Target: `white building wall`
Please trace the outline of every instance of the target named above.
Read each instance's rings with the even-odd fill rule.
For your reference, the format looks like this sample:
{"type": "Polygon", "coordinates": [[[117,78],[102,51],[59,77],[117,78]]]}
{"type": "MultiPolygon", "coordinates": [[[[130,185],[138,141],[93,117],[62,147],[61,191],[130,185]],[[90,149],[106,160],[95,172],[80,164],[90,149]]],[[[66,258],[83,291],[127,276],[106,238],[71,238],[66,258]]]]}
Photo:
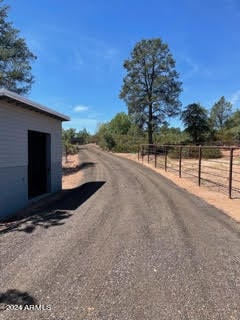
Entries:
{"type": "Polygon", "coordinates": [[[14,104],[5,102],[0,100],[0,218],[8,215],[17,210],[22,208],[28,204],[28,130],[40,131],[51,135],[51,193],[61,189],[62,168],[61,165],[62,154],[61,135],[61,121],[38,112],[23,108],[14,104]]]}

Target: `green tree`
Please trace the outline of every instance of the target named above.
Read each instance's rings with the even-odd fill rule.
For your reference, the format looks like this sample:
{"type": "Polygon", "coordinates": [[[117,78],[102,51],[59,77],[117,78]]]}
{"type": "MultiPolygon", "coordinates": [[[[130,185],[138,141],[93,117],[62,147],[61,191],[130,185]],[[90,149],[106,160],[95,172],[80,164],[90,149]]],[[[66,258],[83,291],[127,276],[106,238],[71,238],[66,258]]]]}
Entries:
{"type": "Polygon", "coordinates": [[[95,141],[103,148],[108,148],[106,144],[106,140],[108,140],[108,137],[106,136],[110,135],[109,128],[109,123],[99,123],[98,126],[97,131],[95,135],[95,141]],[[107,137],[107,139],[104,138],[107,137]]]}
{"type": "Polygon", "coordinates": [[[90,135],[87,131],[85,127],[84,129],[80,130],[79,132],[75,133],[74,138],[77,138],[78,139],[78,143],[80,144],[84,144],[88,143],[90,135]]]}
{"type": "Polygon", "coordinates": [[[218,130],[223,130],[224,127],[226,122],[229,118],[231,115],[232,108],[232,104],[226,100],[224,96],[222,96],[213,106],[211,110],[210,117],[211,120],[213,124],[213,127],[218,130]]]}
{"type": "Polygon", "coordinates": [[[192,103],[194,104],[189,104],[182,113],[181,118],[184,124],[186,132],[189,133],[190,137],[191,137],[193,142],[197,144],[200,143],[204,142],[205,138],[205,133],[206,135],[209,131],[209,127],[208,114],[206,109],[199,104],[197,103],[192,103]]]}
{"type": "Polygon", "coordinates": [[[179,95],[181,91],[181,82],[178,80],[179,76],[175,69],[175,62],[170,52],[167,44],[163,43],[161,39],[156,39],[142,40],[136,44],[131,54],[131,58],[125,61],[123,65],[127,72],[123,80],[123,85],[120,94],[120,98],[124,100],[128,107],[129,114],[140,127],[147,127],[148,135],[148,143],[153,144],[153,133],[159,125],[163,122],[166,117],[175,116],[180,112],[180,106],[179,95]]]}
{"type": "Polygon", "coordinates": [[[130,118],[126,113],[122,112],[117,114],[116,115],[110,122],[109,125],[109,129],[113,134],[117,134],[122,135],[127,134],[131,126],[131,122],[130,118]]]}
{"type": "Polygon", "coordinates": [[[168,127],[168,125],[164,124],[166,125],[161,126],[156,134],[155,141],[159,144],[182,144],[188,142],[189,138],[188,134],[184,131],[183,132],[180,128],[172,127],[168,127]]]}
{"type": "Polygon", "coordinates": [[[71,141],[75,136],[76,138],[76,129],[70,128],[68,129],[62,129],[62,140],[65,142],[71,143],[71,141]]]}
{"type": "Polygon", "coordinates": [[[19,36],[20,31],[13,27],[12,23],[7,20],[9,7],[3,4],[3,0],[0,0],[0,86],[15,92],[19,94],[26,94],[30,90],[33,83],[34,79],[31,72],[32,71],[30,63],[37,58],[28,48],[26,43],[24,39],[19,36]]]}
{"type": "Polygon", "coordinates": [[[225,139],[225,135],[231,143],[232,144],[238,142],[236,143],[240,144],[240,110],[236,110],[228,119],[226,122],[224,132],[224,137],[225,139]]]}
{"type": "Polygon", "coordinates": [[[230,128],[238,127],[240,124],[240,110],[236,110],[227,120],[225,124],[227,129],[232,129],[230,128]]]}
{"type": "Polygon", "coordinates": [[[112,150],[116,145],[116,142],[112,134],[108,132],[105,132],[103,136],[104,141],[104,145],[108,150],[112,150]]]}
{"type": "Polygon", "coordinates": [[[134,123],[130,120],[129,116],[124,113],[120,113],[115,116],[111,121],[107,123],[103,123],[99,125],[96,133],[93,139],[102,147],[105,149],[111,150],[117,152],[136,152],[139,144],[146,143],[145,137],[145,133],[134,123]]]}
{"type": "Polygon", "coordinates": [[[72,153],[73,151],[73,147],[71,143],[71,140],[75,137],[76,133],[76,129],[71,128],[69,129],[65,129],[67,130],[62,129],[62,142],[64,149],[66,158],[66,162],[68,159],[68,155],[72,153]]]}

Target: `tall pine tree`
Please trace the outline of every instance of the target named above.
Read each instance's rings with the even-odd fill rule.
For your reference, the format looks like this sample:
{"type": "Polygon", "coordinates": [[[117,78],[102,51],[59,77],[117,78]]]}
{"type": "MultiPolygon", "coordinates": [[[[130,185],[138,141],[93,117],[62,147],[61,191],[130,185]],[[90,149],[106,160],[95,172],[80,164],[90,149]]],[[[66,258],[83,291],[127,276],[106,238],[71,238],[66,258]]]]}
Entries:
{"type": "Polygon", "coordinates": [[[175,69],[175,62],[166,43],[163,43],[161,38],[156,39],[142,40],[136,44],[131,54],[131,58],[124,62],[124,67],[127,73],[123,80],[123,84],[120,96],[127,104],[129,114],[140,127],[146,127],[148,132],[148,143],[153,144],[153,133],[161,123],[163,125],[165,118],[177,115],[180,111],[181,104],[179,100],[179,95],[181,91],[181,83],[179,80],[179,76],[175,69]]]}
{"type": "Polygon", "coordinates": [[[13,27],[12,23],[8,21],[8,16],[9,6],[4,5],[2,0],[0,0],[0,88],[5,88],[19,94],[25,94],[29,92],[34,81],[32,74],[31,62],[37,58],[28,48],[24,38],[20,37],[20,32],[13,27]]]}

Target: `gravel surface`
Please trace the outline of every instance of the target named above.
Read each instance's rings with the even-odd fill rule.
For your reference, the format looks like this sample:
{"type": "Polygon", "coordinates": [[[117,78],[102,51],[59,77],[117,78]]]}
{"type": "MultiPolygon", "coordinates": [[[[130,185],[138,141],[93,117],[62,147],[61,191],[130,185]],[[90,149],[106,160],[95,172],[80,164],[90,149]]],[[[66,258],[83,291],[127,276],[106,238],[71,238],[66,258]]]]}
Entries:
{"type": "Polygon", "coordinates": [[[215,186],[211,185],[206,185],[202,183],[200,187],[198,185],[198,181],[194,178],[188,178],[183,174],[181,179],[180,177],[179,179],[178,172],[172,172],[168,170],[166,171],[162,168],[157,167],[156,169],[154,166],[154,161],[148,163],[146,158],[142,163],[142,159],[138,160],[138,155],[131,153],[114,153],[115,155],[126,158],[130,159],[150,168],[173,182],[180,187],[183,188],[189,192],[194,194],[198,196],[210,204],[219,209],[239,223],[240,223],[240,194],[235,192],[235,194],[232,199],[229,199],[226,190],[219,189],[215,186]]]}
{"type": "Polygon", "coordinates": [[[0,231],[0,304],[16,309],[21,305],[25,309],[32,305],[37,305],[45,310],[0,311],[0,319],[8,319],[105,320],[157,320],[240,319],[240,230],[239,225],[209,204],[179,188],[171,182],[149,169],[131,161],[104,152],[92,145],[82,150],[80,156],[83,162],[82,168],[84,175],[82,185],[68,193],[41,211],[11,227],[7,226],[0,231]]]}

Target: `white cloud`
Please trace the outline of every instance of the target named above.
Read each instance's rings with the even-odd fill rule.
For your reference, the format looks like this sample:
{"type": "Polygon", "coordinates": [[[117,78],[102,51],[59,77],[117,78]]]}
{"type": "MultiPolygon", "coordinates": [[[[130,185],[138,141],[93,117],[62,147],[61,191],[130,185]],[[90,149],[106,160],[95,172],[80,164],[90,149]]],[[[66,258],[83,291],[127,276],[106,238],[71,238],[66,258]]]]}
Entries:
{"type": "Polygon", "coordinates": [[[79,106],[74,107],[73,111],[74,109],[74,112],[83,112],[88,110],[90,108],[87,106],[81,105],[77,105],[79,106]]]}
{"type": "Polygon", "coordinates": [[[237,91],[233,93],[230,97],[230,101],[234,106],[240,99],[240,90],[237,90],[237,91]]]}

